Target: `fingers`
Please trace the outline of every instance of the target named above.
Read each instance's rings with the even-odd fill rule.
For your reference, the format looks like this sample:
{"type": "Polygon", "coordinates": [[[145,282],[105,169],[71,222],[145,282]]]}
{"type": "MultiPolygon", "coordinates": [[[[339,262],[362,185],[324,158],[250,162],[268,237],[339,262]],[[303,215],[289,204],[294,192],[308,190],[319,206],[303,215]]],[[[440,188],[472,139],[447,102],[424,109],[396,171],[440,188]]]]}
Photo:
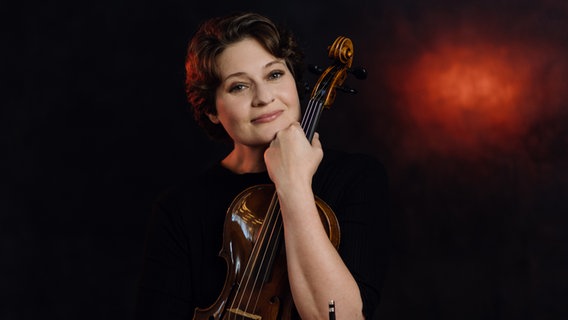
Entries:
{"type": "MultiPolygon", "coordinates": [[[[306,135],[304,131],[299,122],[294,122],[288,127],[282,130],[277,133],[275,139],[271,142],[271,146],[278,144],[279,140],[295,140],[299,139],[304,140],[307,142],[306,135]]],[[[315,132],[311,142],[311,146],[318,149],[322,149],[322,145],[319,137],[319,133],[315,132]]]]}
{"type": "Polygon", "coordinates": [[[287,127],[277,132],[275,138],[272,142],[273,144],[275,140],[282,139],[288,139],[291,137],[295,137],[301,134],[305,136],[304,132],[299,122],[293,122],[287,127]]]}
{"type": "Polygon", "coordinates": [[[293,122],[289,127],[284,130],[287,131],[291,131],[297,134],[301,133],[305,135],[305,134],[299,122],[293,122]]]}
{"type": "Polygon", "coordinates": [[[312,140],[312,145],[313,147],[321,149],[322,148],[321,141],[319,139],[319,133],[317,132],[315,132],[313,137],[312,140]]]}

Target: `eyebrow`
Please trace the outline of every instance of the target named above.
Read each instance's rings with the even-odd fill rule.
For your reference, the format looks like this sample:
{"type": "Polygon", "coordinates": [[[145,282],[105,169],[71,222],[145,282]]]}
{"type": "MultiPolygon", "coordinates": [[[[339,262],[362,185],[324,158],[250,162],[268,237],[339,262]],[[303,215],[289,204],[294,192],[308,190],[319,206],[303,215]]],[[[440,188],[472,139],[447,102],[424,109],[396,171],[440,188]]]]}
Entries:
{"type": "MultiPolygon", "coordinates": [[[[266,64],[263,68],[264,69],[270,68],[272,66],[276,64],[281,64],[285,66],[286,66],[286,64],[284,60],[273,60],[266,64]]],[[[247,74],[244,72],[238,72],[231,74],[224,78],[222,81],[223,82],[227,81],[229,78],[241,76],[247,74]]]]}

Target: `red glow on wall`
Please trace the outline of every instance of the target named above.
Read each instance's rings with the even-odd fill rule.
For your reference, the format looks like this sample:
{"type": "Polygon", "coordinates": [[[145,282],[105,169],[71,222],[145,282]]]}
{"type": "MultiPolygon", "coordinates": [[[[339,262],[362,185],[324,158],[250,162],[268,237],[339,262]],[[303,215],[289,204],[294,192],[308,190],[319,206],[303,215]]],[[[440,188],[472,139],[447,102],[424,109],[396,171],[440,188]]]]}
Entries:
{"type": "Polygon", "coordinates": [[[552,55],[544,49],[528,45],[500,44],[479,41],[458,44],[441,42],[414,56],[401,67],[393,68],[389,84],[399,93],[396,105],[397,113],[402,117],[405,132],[401,146],[410,152],[433,152],[445,154],[471,156],[489,148],[504,150],[514,147],[519,138],[526,130],[537,110],[542,113],[541,105],[550,104],[546,97],[560,94],[550,83],[551,74],[543,76],[543,71],[552,55]],[[538,81],[549,81],[548,85],[538,81]]]}
{"type": "MultiPolygon", "coordinates": [[[[485,44],[467,44],[461,45],[441,44],[419,56],[405,67],[396,71],[400,80],[396,85],[400,95],[398,108],[404,108],[408,129],[417,135],[410,135],[407,139],[418,139],[420,144],[432,151],[458,153],[471,155],[486,147],[507,148],[507,142],[521,134],[524,128],[523,109],[526,93],[531,86],[530,69],[523,56],[517,54],[518,50],[510,47],[485,44]]],[[[406,142],[415,145],[411,141],[406,142]]]]}

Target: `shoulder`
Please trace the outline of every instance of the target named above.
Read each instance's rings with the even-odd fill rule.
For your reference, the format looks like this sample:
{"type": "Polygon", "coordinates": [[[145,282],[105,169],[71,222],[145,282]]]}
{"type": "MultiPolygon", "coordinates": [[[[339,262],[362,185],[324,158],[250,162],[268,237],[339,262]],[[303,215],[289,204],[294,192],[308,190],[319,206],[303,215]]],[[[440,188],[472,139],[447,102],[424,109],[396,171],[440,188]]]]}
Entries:
{"type": "Polygon", "coordinates": [[[316,175],[318,179],[345,179],[346,182],[360,179],[366,177],[372,177],[372,178],[386,181],[387,178],[386,171],[382,163],[377,159],[370,155],[359,153],[351,153],[335,150],[325,150],[324,157],[316,175]]]}
{"type": "Polygon", "coordinates": [[[236,174],[225,168],[220,163],[216,163],[186,179],[181,183],[166,190],[156,199],[155,204],[165,210],[180,212],[184,214],[197,215],[219,211],[223,212],[227,209],[234,198],[243,190],[253,185],[271,183],[267,173],[236,174]]]}
{"type": "Polygon", "coordinates": [[[362,153],[351,153],[343,151],[332,149],[325,149],[324,152],[324,161],[321,162],[328,165],[343,166],[354,164],[356,164],[373,167],[382,167],[382,164],[374,157],[370,155],[362,153]]]}
{"type": "Polygon", "coordinates": [[[207,199],[210,194],[215,191],[215,187],[222,183],[222,181],[227,179],[220,165],[214,164],[197,172],[192,175],[185,178],[178,183],[167,188],[160,193],[155,200],[154,205],[163,209],[177,211],[203,203],[203,199],[207,199]]]}
{"type": "Polygon", "coordinates": [[[385,168],[379,160],[370,155],[358,153],[350,153],[334,150],[324,150],[324,158],[314,177],[313,185],[315,194],[331,199],[341,199],[365,197],[375,197],[386,194],[388,182],[385,168]]]}

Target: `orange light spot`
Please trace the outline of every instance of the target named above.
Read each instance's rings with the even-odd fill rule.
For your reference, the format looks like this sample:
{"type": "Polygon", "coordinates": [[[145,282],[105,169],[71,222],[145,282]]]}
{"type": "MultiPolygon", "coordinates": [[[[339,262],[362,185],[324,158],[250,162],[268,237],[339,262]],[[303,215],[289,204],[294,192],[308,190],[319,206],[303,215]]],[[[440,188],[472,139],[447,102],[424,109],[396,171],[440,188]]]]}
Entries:
{"type": "Polygon", "coordinates": [[[438,46],[431,51],[420,56],[403,71],[406,80],[400,85],[402,106],[407,109],[407,118],[414,127],[418,135],[413,137],[420,139],[430,148],[442,152],[458,152],[470,155],[477,152],[481,148],[500,143],[521,131],[523,123],[517,108],[522,104],[523,91],[527,86],[527,72],[517,65],[519,61],[510,50],[489,45],[446,45],[438,46]]]}

